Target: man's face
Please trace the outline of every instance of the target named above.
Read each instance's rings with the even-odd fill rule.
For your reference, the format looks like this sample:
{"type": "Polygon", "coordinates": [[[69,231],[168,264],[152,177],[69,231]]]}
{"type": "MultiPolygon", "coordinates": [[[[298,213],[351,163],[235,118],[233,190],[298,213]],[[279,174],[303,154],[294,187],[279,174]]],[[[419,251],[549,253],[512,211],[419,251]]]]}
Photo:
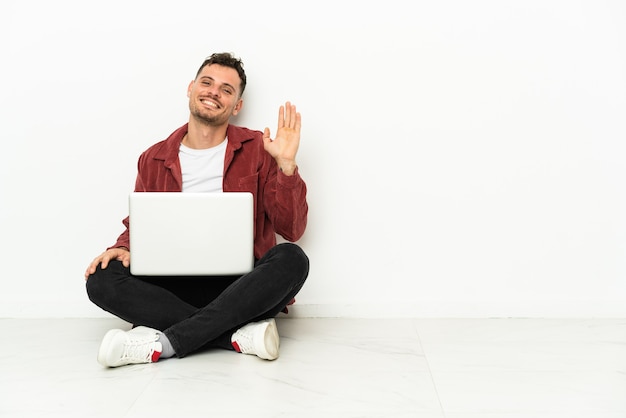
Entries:
{"type": "Polygon", "coordinates": [[[236,115],[240,110],[243,104],[240,94],[240,80],[237,72],[235,69],[214,64],[204,67],[195,80],[190,83],[188,87],[189,107],[192,115],[210,125],[218,126],[228,123],[230,117],[236,115]]]}

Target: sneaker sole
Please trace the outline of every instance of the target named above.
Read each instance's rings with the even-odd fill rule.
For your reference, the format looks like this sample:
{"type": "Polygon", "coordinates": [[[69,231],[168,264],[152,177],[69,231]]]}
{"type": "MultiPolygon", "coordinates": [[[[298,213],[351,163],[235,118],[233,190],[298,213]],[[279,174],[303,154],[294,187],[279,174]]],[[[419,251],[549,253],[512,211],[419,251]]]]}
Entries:
{"type": "Polygon", "coordinates": [[[261,358],[267,360],[274,360],[279,357],[280,338],[278,332],[275,320],[273,319],[267,321],[268,325],[262,330],[263,334],[258,336],[254,341],[263,341],[263,347],[256,347],[257,355],[261,358]]]}
{"type": "Polygon", "coordinates": [[[124,331],[119,329],[112,329],[107,332],[104,337],[100,346],[98,353],[97,360],[102,366],[107,367],[112,367],[107,361],[107,356],[111,343],[117,334],[124,331]]]}

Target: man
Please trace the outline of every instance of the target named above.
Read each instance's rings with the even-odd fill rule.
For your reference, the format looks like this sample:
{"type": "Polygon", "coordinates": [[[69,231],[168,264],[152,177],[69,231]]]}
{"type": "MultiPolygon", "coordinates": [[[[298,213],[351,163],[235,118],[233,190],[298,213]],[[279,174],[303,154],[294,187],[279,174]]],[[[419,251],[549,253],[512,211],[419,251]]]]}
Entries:
{"type": "Polygon", "coordinates": [[[254,269],[246,275],[204,278],[134,276],[130,273],[129,218],[124,219],[125,229],[115,244],[93,260],[85,272],[87,294],[92,302],[134,326],[130,331],[115,329],[106,334],[99,349],[98,360],[105,367],[151,362],[175,356],[180,358],[204,348],[220,347],[274,361],[279,355],[279,337],[274,317],[292,303],[308,276],[309,261],[302,249],[293,242],[301,238],[306,226],[308,209],[305,183],[299,175],[296,156],[300,140],[301,116],[289,101],[279,109],[277,132],[272,140],[269,127],[262,132],[231,125],[228,121],[242,110],[246,78],[242,61],[228,53],[215,53],[205,60],[187,90],[190,112],[189,121],[164,140],[147,149],[139,158],[135,190],[141,192],[250,192],[254,195],[255,216],[254,269]],[[289,242],[276,245],[276,232],[289,242]]]}

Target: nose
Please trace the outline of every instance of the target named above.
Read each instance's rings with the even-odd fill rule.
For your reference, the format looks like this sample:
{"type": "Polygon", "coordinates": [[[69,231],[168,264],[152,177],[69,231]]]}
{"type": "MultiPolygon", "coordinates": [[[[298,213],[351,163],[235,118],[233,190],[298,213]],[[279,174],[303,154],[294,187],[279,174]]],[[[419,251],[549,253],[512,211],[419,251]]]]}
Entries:
{"type": "Polygon", "coordinates": [[[218,87],[214,85],[212,85],[208,87],[207,92],[211,97],[219,97],[220,95],[220,91],[218,87]]]}

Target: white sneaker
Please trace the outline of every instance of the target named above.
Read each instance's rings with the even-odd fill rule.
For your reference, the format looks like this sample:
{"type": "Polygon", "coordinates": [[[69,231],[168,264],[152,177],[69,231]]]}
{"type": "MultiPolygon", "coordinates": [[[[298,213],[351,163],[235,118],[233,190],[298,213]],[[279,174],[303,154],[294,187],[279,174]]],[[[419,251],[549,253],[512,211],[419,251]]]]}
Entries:
{"type": "Polygon", "coordinates": [[[236,351],[242,353],[255,355],[263,359],[273,360],[279,357],[279,348],[280,342],[275,320],[272,318],[258,322],[250,323],[235,332],[231,338],[231,342],[236,351]]]}
{"type": "Polygon", "coordinates": [[[157,362],[162,352],[162,345],[157,340],[159,336],[155,330],[145,327],[139,327],[129,331],[124,331],[120,329],[114,329],[107,332],[104,337],[100,347],[97,359],[99,363],[105,367],[115,367],[132,364],[147,363],[157,362]]]}

